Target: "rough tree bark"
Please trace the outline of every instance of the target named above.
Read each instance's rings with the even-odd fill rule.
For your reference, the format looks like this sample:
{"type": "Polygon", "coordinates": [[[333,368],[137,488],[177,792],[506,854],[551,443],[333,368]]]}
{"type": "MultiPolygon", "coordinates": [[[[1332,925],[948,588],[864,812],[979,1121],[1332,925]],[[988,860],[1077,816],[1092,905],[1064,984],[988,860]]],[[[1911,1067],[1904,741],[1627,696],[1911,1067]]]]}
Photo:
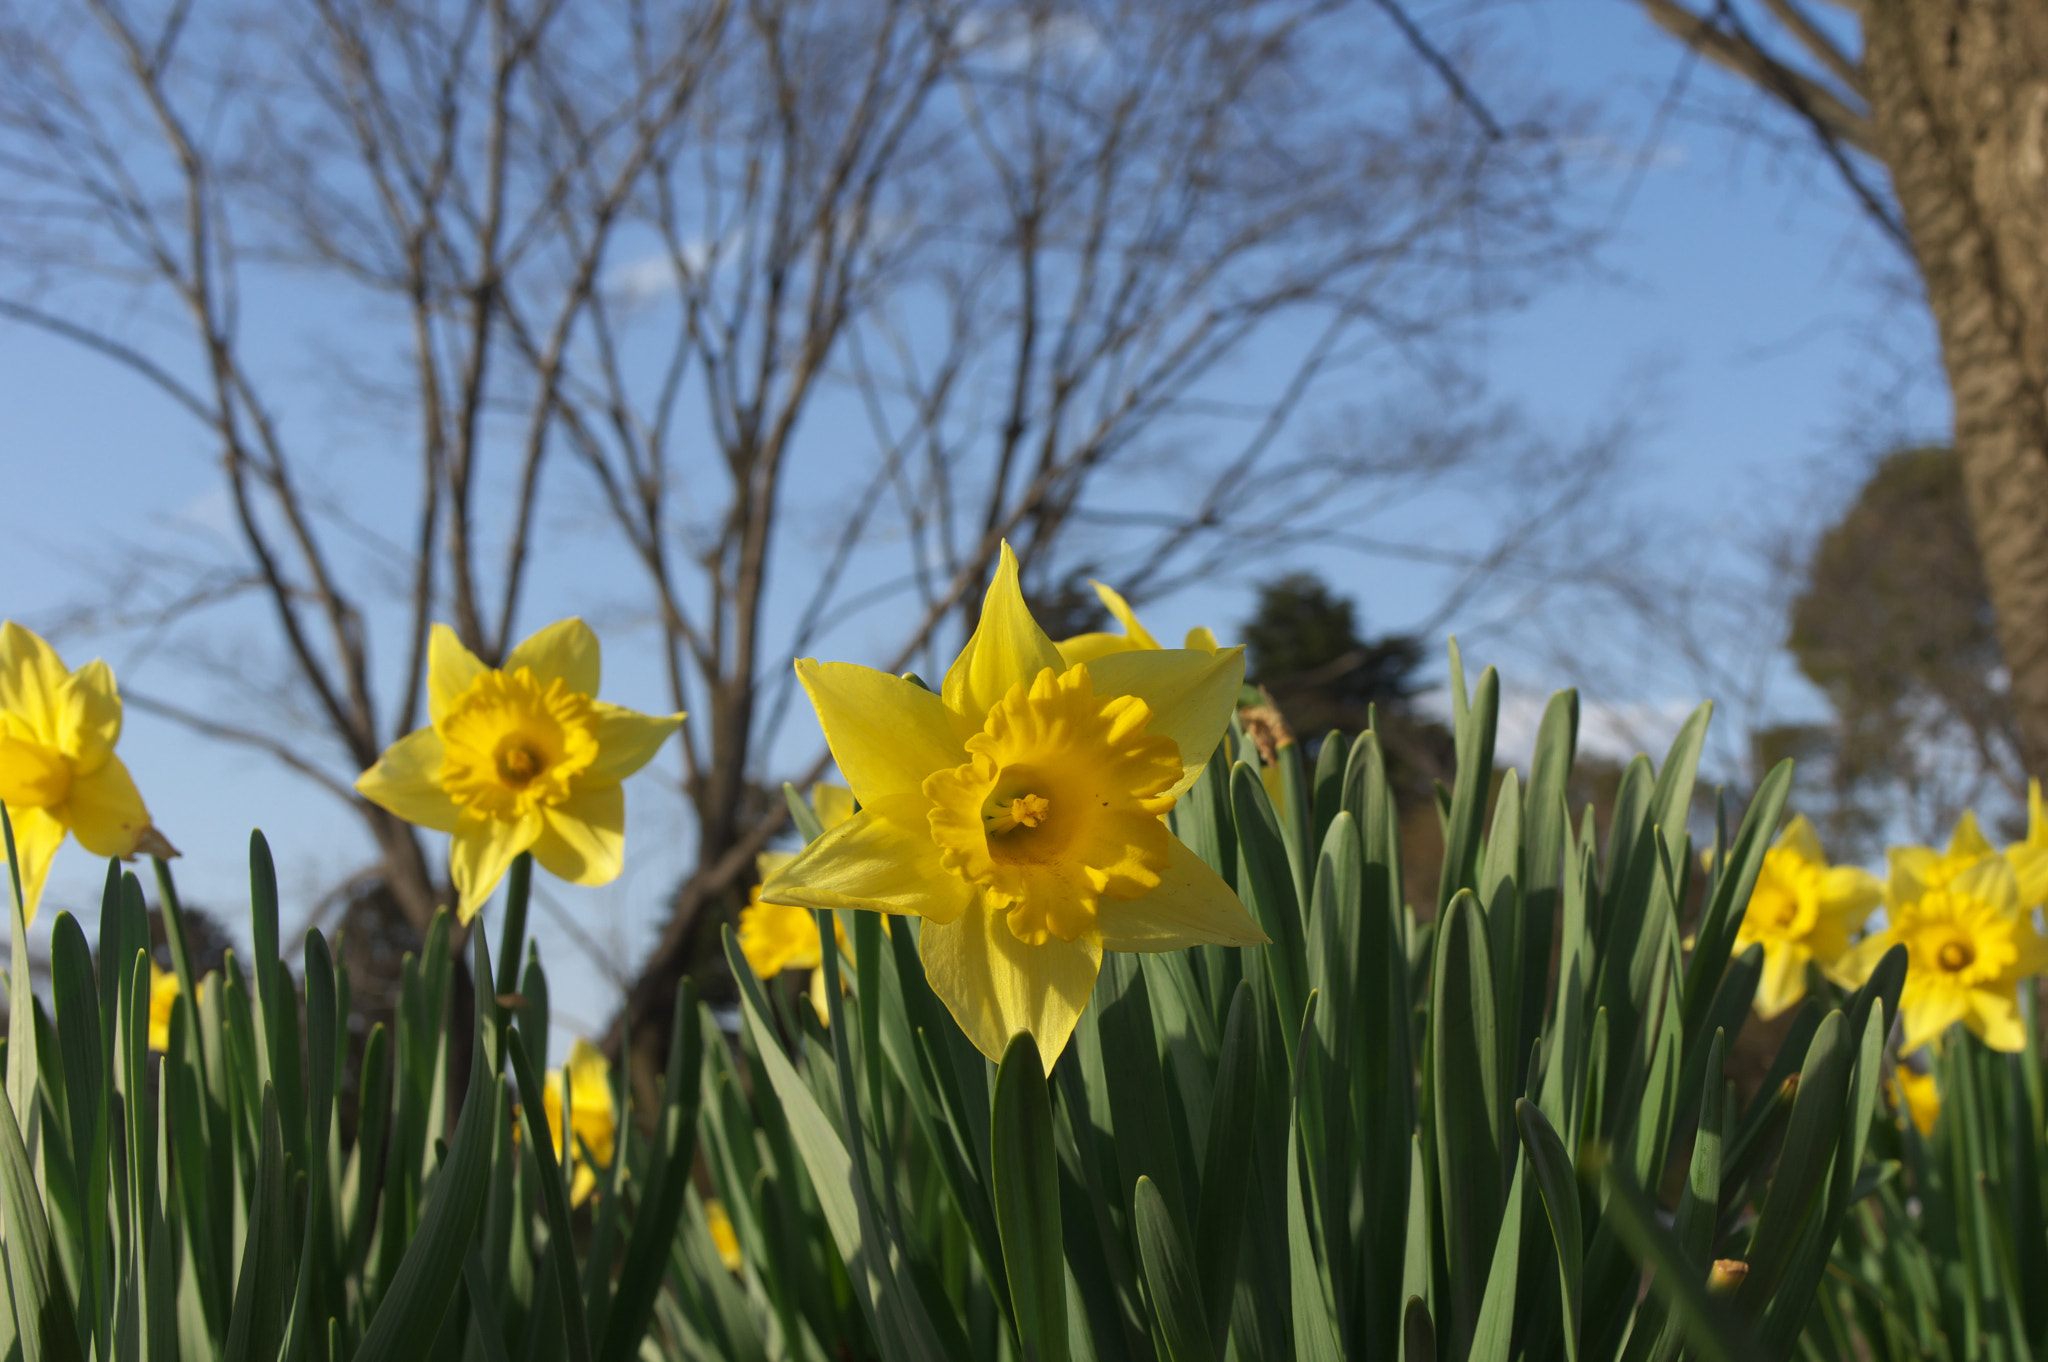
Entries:
{"type": "Polygon", "coordinates": [[[1865,13],[1865,73],[1876,145],[1886,164],[1938,328],[1954,406],[1954,437],[2010,677],[2011,695],[2030,771],[2048,770],[2048,9],[2034,0],[1870,0],[1865,13]]]}
{"type": "Polygon", "coordinates": [[[2048,8],[2038,0],[1832,0],[1835,10],[1861,20],[1860,51],[1843,44],[1810,0],[1767,0],[1692,8],[1674,0],[1633,0],[1651,20],[1709,60],[1740,76],[1806,124],[1865,211],[1913,257],[1937,328],[1953,403],[1954,438],[2010,681],[2010,697],[2028,770],[2048,772],[2048,8]],[[1863,174],[1873,160],[1890,179],[1891,200],[1863,174]]]}

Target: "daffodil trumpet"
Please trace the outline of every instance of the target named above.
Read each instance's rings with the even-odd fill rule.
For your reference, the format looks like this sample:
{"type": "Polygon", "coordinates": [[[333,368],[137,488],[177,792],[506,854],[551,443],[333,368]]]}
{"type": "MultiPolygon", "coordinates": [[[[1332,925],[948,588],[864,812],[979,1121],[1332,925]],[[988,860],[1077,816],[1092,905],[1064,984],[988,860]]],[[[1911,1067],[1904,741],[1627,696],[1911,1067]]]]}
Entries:
{"type": "Polygon", "coordinates": [[[1247,946],[1267,941],[1229,886],[1168,830],[1163,816],[1201,774],[1234,712],[1244,669],[1242,649],[1130,649],[1070,662],[1031,618],[1022,596],[1017,560],[1005,544],[976,629],[936,694],[911,680],[848,664],[798,660],[797,671],[860,810],[768,876],[760,901],[811,910],[861,910],[920,917],[919,954],[932,987],[978,1050],[999,1061],[1014,1034],[1031,1033],[1048,1070],[1064,1047],[1095,983],[1104,950],[1169,951],[1200,944],[1247,946]]]}

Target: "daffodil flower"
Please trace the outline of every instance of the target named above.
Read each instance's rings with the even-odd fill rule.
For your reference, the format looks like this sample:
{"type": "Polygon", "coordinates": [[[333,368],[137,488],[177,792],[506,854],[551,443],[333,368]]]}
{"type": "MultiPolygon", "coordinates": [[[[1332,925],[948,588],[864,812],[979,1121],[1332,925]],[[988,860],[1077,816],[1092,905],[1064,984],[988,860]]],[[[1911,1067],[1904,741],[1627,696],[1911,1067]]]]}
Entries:
{"type": "Polygon", "coordinates": [[[1894,1108],[1909,1118],[1922,1137],[1931,1136],[1940,1113],[1941,1101],[1934,1075],[1917,1073],[1905,1064],[1896,1065],[1894,1080],[1890,1085],[1894,1108]]]}
{"type": "Polygon", "coordinates": [[[517,855],[528,850],[551,873],[574,884],[602,885],[616,878],[623,864],[624,798],[621,782],[646,764],[685,716],[651,716],[596,700],[601,656],[596,636],[579,618],[544,628],[515,647],[502,669],[486,668],[446,626],[436,625],[430,639],[427,684],[430,724],[393,744],[355,784],[361,795],[415,825],[452,834],[451,871],[463,924],[473,919],[517,855]]]}
{"type": "Polygon", "coordinates": [[[52,858],[68,832],[95,856],[132,859],[138,852],[167,857],[177,854],[155,829],[127,768],[113,750],[122,730],[122,706],[111,669],[97,659],[72,672],[52,647],[31,631],[10,621],[0,625],[0,798],[12,823],[26,919],[33,922],[52,858]]]}
{"type": "Polygon", "coordinates": [[[1129,650],[1070,665],[1029,615],[1020,590],[1016,558],[1005,545],[976,630],[935,695],[914,682],[862,667],[804,659],[796,664],[840,770],[862,806],[856,816],[818,838],[763,885],[762,901],[812,909],[851,909],[920,916],[919,952],[929,981],[972,1043],[994,1060],[1020,1031],[1033,1034],[1047,1070],[1064,1047],[1095,983],[1103,950],[1168,951],[1203,943],[1248,946],[1267,940],[1228,885],[1168,831],[1162,816],[1201,773],[1233,712],[1242,678],[1243,650],[1129,650]]]}
{"type": "Polygon", "coordinates": [[[2026,1034],[2017,1002],[2018,981],[2048,967],[2048,944],[2037,934],[2030,916],[2020,911],[2017,879],[2005,858],[1988,854],[1937,884],[1922,876],[1948,869],[1939,858],[1913,854],[1926,848],[1893,848],[1885,896],[1889,924],[1846,955],[1835,973],[1843,984],[1860,983],[1893,944],[1905,944],[1910,959],[1899,1006],[1904,1018],[1903,1050],[1911,1051],[1938,1038],[1952,1023],[1961,1022],[1993,1049],[2014,1053],[2025,1048],[2026,1034]]]}
{"type": "Polygon", "coordinates": [[[742,1270],[743,1259],[732,1221],[721,1200],[711,1197],[704,1200],[704,1208],[707,1227],[712,1242],[722,1264],[728,1271],[737,1274],[742,1270]]]}
{"type": "Polygon", "coordinates": [[[162,969],[152,958],[150,962],[151,979],[149,1001],[149,1049],[162,1053],[168,1050],[171,1020],[174,1005],[180,993],[178,978],[174,972],[162,969]]]}
{"type": "MultiPolygon", "coordinates": [[[[1091,661],[1116,653],[1137,650],[1159,650],[1163,647],[1138,619],[1133,609],[1119,593],[1102,583],[1091,580],[1090,584],[1107,610],[1123,626],[1124,634],[1093,632],[1072,637],[1056,644],[1061,657],[1068,666],[1091,661]]],[[[1189,630],[1185,638],[1184,648],[1215,654],[1220,650],[1213,632],[1205,627],[1198,626],[1189,630]]]]}
{"type": "Polygon", "coordinates": [[[2028,830],[2024,841],[2007,846],[2005,854],[2018,879],[2021,905],[2029,910],[2048,903],[2048,809],[2044,809],[2042,790],[2038,779],[2030,779],[2028,789],[2028,830]]]}
{"type": "Polygon", "coordinates": [[[1765,1021],[1783,1013],[1805,997],[1808,962],[1831,968],[1848,950],[1850,935],[1882,898],[1882,887],[1874,876],[1856,867],[1830,867],[1810,821],[1802,816],[1792,819],[1766,854],[1752,895],[1739,927],[1734,948],[1738,953],[1754,943],[1764,946],[1764,967],[1754,999],[1754,1011],[1765,1021]]]}
{"type": "Polygon", "coordinates": [[[1924,846],[1905,846],[1890,848],[1889,856],[1894,872],[1903,865],[1917,883],[1933,889],[1943,888],[1984,858],[1996,855],[1996,850],[1983,834],[1974,813],[1966,810],[1958,819],[1947,846],[1940,851],[1924,846]]]}
{"type": "Polygon", "coordinates": [[[581,1204],[596,1187],[596,1168],[609,1168],[613,1157],[617,1125],[609,1063],[601,1052],[579,1037],[573,1043],[564,1069],[550,1070],[546,1077],[543,1102],[551,1140],[560,1148],[564,1091],[566,1086],[572,1137],[570,1156],[573,1167],[570,1195],[572,1205],[581,1204]]]}

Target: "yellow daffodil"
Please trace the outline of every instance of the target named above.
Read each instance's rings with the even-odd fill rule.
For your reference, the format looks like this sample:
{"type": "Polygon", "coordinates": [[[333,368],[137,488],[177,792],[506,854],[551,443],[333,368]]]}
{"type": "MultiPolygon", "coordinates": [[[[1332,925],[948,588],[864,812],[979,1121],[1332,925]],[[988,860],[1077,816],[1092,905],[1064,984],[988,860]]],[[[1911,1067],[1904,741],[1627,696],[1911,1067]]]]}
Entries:
{"type": "Polygon", "coordinates": [[[976,630],[935,695],[915,682],[857,666],[804,659],[796,664],[840,770],[861,804],[860,812],[807,847],[763,885],[762,901],[798,907],[869,910],[922,917],[919,949],[931,986],[978,1049],[996,1059],[1019,1032],[1032,1033],[1049,1071],[1091,994],[1104,950],[1166,951],[1203,943],[1245,946],[1267,940],[1227,884],[1167,830],[1162,816],[1200,774],[1230,719],[1242,680],[1243,650],[1129,650],[1069,665],[1031,617],[1020,592],[1016,559],[1005,545],[976,630]]]}
{"type": "MultiPolygon", "coordinates": [[[[1160,650],[1162,646],[1138,619],[1134,611],[1120,594],[1102,583],[1091,581],[1091,585],[1104,606],[1123,627],[1124,633],[1093,632],[1072,637],[1057,644],[1059,654],[1067,666],[1092,661],[1111,654],[1136,650],[1160,650]]],[[[1213,632],[1199,626],[1188,631],[1184,645],[1188,649],[1216,653],[1220,650],[1213,632]]]]}
{"type": "Polygon", "coordinates": [[[1754,999],[1754,1012],[1766,1021],[1793,1007],[1805,996],[1808,963],[1831,967],[1848,951],[1850,935],[1883,897],[1878,879],[1859,868],[1829,866],[1816,833],[1807,819],[1795,816],[1767,852],[1733,947],[1738,953],[1757,943],[1764,947],[1764,967],[1754,999]]]}
{"type": "Polygon", "coordinates": [[[729,1272],[740,1273],[744,1262],[732,1222],[720,1198],[705,1198],[704,1206],[707,1229],[722,1264],[729,1272]]]}
{"type": "Polygon", "coordinates": [[[1931,1135],[1940,1113],[1941,1102],[1934,1075],[1917,1073],[1907,1065],[1896,1065],[1894,1081],[1890,1086],[1894,1107],[1909,1118],[1923,1137],[1931,1135]]]}
{"type": "Polygon", "coordinates": [[[1965,811],[1958,819],[1947,847],[1940,851],[1924,846],[1906,846],[1890,848],[1889,855],[1894,874],[1900,866],[1906,867],[1916,883],[1932,889],[1941,889],[1983,859],[1996,854],[1995,847],[1984,837],[1973,811],[1965,811]]]}
{"type": "MultiPolygon", "coordinates": [[[[808,909],[762,902],[759,884],[751,891],[750,902],[740,913],[737,936],[743,955],[759,978],[771,978],[786,969],[818,968],[823,958],[815,916],[808,909]]],[[[854,814],[853,794],[844,788],[821,783],[812,788],[811,802],[822,827],[828,831],[849,820],[854,814]]],[[[795,859],[790,853],[766,852],[757,857],[757,871],[763,883],[795,859]]]]}
{"type": "Polygon", "coordinates": [[[462,923],[472,920],[518,854],[529,851],[552,875],[577,884],[600,885],[615,879],[622,866],[625,804],[621,782],[646,764],[685,716],[651,716],[596,700],[600,676],[599,641],[580,618],[549,625],[516,647],[501,670],[486,668],[446,626],[435,625],[430,641],[427,684],[430,724],[395,743],[355,784],[364,797],[416,825],[452,834],[451,869],[462,923]]]}
{"type": "Polygon", "coordinates": [[[168,1050],[172,1010],[181,989],[175,972],[162,969],[153,958],[150,962],[151,978],[149,1002],[149,1048],[154,1051],[163,1052],[168,1050]]]}
{"type": "Polygon", "coordinates": [[[1991,1048],[2012,1053],[2024,1049],[2026,1034],[2017,1003],[2018,982],[2048,966],[2048,944],[2038,936],[2029,914],[2020,911],[2017,879],[2005,858],[1987,854],[1937,886],[1922,878],[1922,871],[1943,872],[1940,860],[1915,854],[1926,848],[1893,848],[1885,896],[1889,924],[1845,955],[1835,974],[1845,984],[1863,981],[1892,944],[1904,944],[1910,956],[1900,1004],[1904,1019],[1903,1050],[1913,1050],[1936,1039],[1951,1024],[1962,1021],[1991,1048]]]}
{"type": "Polygon", "coordinates": [[[574,1041],[564,1069],[550,1070],[545,1079],[544,1105],[551,1139],[560,1150],[564,1086],[569,1099],[572,1138],[570,1155],[573,1165],[570,1194],[572,1205],[582,1203],[596,1187],[596,1168],[608,1168],[613,1157],[617,1120],[613,1099],[610,1065],[603,1054],[579,1037],[574,1041]]]}
{"type": "Polygon", "coordinates": [[[26,918],[32,923],[53,857],[68,832],[94,856],[132,859],[138,852],[167,857],[177,854],[155,829],[129,772],[114,751],[122,727],[122,706],[111,669],[97,659],[74,671],[67,669],[53,647],[31,631],[10,621],[0,625],[0,799],[12,822],[26,918]]]}
{"type": "Polygon", "coordinates": [[[2048,904],[2048,809],[2044,809],[2042,790],[2038,779],[2030,779],[2028,790],[2028,829],[2025,839],[2008,847],[2004,853],[2017,877],[2022,907],[2030,909],[2048,904]]]}

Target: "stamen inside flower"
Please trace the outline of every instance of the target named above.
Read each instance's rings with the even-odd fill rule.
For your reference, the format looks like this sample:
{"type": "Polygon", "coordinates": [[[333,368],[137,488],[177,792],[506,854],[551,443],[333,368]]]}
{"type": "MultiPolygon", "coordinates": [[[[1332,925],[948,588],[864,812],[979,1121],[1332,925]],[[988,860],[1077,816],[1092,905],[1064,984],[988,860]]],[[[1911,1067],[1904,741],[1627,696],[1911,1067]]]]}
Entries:
{"type": "Polygon", "coordinates": [[[1974,962],[1975,953],[1968,944],[1960,941],[1950,941],[1943,944],[1938,951],[1937,960],[1942,969],[1951,972],[1961,971],[1974,962]]]}
{"type": "Polygon", "coordinates": [[[560,804],[572,794],[575,780],[596,758],[595,715],[590,697],[570,690],[558,677],[543,688],[528,668],[510,672],[488,672],[475,679],[438,725],[446,749],[440,781],[451,798],[465,810],[512,822],[544,807],[560,804]]]}
{"type": "Polygon", "coordinates": [[[990,711],[982,730],[967,740],[968,763],[927,777],[923,792],[933,801],[929,823],[945,868],[982,887],[991,905],[1004,911],[1011,931],[1026,944],[1043,944],[1053,936],[1069,942],[1095,930],[1100,899],[1132,900],[1157,886],[1170,858],[1169,834],[1160,820],[1183,768],[1174,740],[1146,732],[1152,711],[1137,696],[1097,697],[1085,663],[1059,673],[1045,668],[1029,686],[1019,683],[990,711]]]}

